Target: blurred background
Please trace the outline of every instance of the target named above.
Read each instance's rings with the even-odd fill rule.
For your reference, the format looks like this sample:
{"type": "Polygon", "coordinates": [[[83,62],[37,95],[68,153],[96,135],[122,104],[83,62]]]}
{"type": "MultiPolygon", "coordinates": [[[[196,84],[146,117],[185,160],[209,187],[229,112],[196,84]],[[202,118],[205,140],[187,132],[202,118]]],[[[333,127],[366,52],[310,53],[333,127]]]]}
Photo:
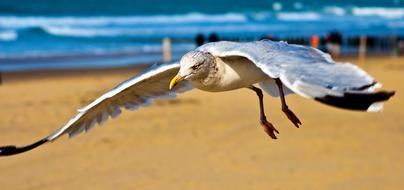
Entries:
{"type": "Polygon", "coordinates": [[[280,132],[278,140],[272,140],[265,134],[258,121],[259,111],[256,95],[247,89],[218,93],[211,93],[195,90],[180,95],[175,100],[160,100],[148,107],[131,112],[126,111],[118,118],[73,139],[61,138],[50,144],[20,155],[0,158],[0,190],[56,189],[145,189],[260,190],[264,189],[375,190],[402,190],[404,186],[404,101],[404,41],[404,0],[290,0],[286,1],[260,0],[77,0],[0,0],[0,145],[23,145],[31,143],[61,127],[75,114],[77,109],[86,105],[121,82],[142,72],[152,64],[177,60],[186,52],[204,43],[221,40],[248,41],[263,39],[279,40],[316,47],[331,54],[337,61],[356,64],[383,84],[383,89],[398,92],[385,105],[385,110],[380,113],[364,113],[333,108],[296,95],[287,96],[288,105],[304,124],[300,129],[295,128],[281,111],[279,99],[265,96],[266,111],[268,118],[280,132]]]}
{"type": "Polygon", "coordinates": [[[175,0],[168,2],[164,0],[114,0],[73,0],[0,0],[0,69],[4,71],[35,69],[93,67],[115,67],[132,65],[142,63],[152,63],[162,61],[162,38],[170,38],[172,58],[177,59],[184,53],[205,42],[220,40],[251,41],[266,38],[274,40],[284,40],[288,42],[315,46],[325,51],[336,51],[335,54],[358,54],[361,36],[366,38],[368,52],[375,54],[402,54],[404,46],[404,2],[400,0],[386,0],[370,1],[366,0],[346,1],[322,0],[277,1],[211,0],[195,1],[175,0]]]}

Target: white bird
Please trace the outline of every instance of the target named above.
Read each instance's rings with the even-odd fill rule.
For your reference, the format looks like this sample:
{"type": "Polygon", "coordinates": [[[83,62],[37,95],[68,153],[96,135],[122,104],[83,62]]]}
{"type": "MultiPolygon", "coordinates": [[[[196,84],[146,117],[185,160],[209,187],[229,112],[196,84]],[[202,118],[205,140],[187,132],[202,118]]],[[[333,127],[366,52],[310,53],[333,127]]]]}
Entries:
{"type": "Polygon", "coordinates": [[[261,41],[240,43],[223,41],[206,44],[184,55],[178,63],[155,66],[141,74],[125,81],[83,108],[78,110],[78,114],[68,121],[64,126],[48,136],[32,144],[23,147],[9,146],[0,147],[0,156],[18,154],[35,148],[45,143],[53,141],[66,134],[72,137],[82,132],[87,132],[97,124],[103,124],[109,117],[116,118],[121,112],[121,108],[133,110],[151,103],[154,99],[172,97],[179,93],[190,90],[194,87],[205,91],[218,92],[247,88],[255,91],[259,98],[260,116],[260,122],[269,136],[275,139],[278,132],[272,124],[267,121],[264,111],[262,91],[253,85],[258,83],[265,92],[274,97],[281,97],[282,110],[295,126],[299,127],[302,123],[288,107],[284,96],[292,93],[336,107],[355,110],[374,112],[382,109],[382,101],[388,100],[395,93],[384,91],[374,92],[375,88],[382,86],[368,74],[356,66],[348,63],[335,63],[330,56],[314,48],[297,45],[291,45],[284,42],[275,42],[266,40],[261,41]]]}

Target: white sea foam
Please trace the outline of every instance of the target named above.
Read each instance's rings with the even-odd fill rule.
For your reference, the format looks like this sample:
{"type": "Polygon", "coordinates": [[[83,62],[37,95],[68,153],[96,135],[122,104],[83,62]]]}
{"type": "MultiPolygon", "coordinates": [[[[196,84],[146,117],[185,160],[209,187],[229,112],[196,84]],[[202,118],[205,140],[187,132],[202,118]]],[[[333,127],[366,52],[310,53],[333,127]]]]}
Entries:
{"type": "Polygon", "coordinates": [[[322,16],[314,12],[281,12],[276,15],[279,20],[290,21],[300,21],[315,20],[319,20],[321,17],[322,16]]]}
{"type": "Polygon", "coordinates": [[[42,29],[47,33],[55,36],[76,37],[92,38],[95,37],[123,37],[127,36],[134,37],[148,37],[159,38],[167,36],[176,37],[193,37],[199,33],[204,33],[206,34],[214,32],[220,31],[221,34],[239,34],[249,32],[258,32],[263,33],[277,31],[283,31],[290,30],[289,26],[281,24],[274,24],[270,25],[262,24],[227,24],[223,25],[213,25],[209,26],[201,25],[182,25],[174,27],[169,26],[153,27],[143,26],[145,27],[134,27],[130,28],[126,27],[88,27],[66,26],[47,26],[42,29]]]}
{"type": "Polygon", "coordinates": [[[339,16],[344,16],[346,14],[346,10],[344,8],[336,6],[328,6],[324,8],[323,11],[328,14],[331,14],[339,16]]]}
{"type": "Polygon", "coordinates": [[[13,41],[17,39],[18,37],[17,33],[14,31],[0,31],[0,41],[13,41]]]}
{"type": "MultiPolygon", "coordinates": [[[[81,37],[95,37],[100,36],[109,37],[113,37],[121,35],[136,35],[136,30],[126,29],[119,29],[113,28],[109,29],[105,28],[82,28],[78,27],[60,26],[46,26],[42,28],[47,32],[47,33],[58,36],[62,36],[81,37]]],[[[148,31],[143,31],[146,32],[148,31]]]]}
{"type": "Polygon", "coordinates": [[[0,16],[0,27],[11,28],[37,27],[48,26],[65,26],[69,25],[90,26],[117,25],[145,24],[161,24],[168,23],[166,24],[179,23],[218,22],[243,22],[247,21],[246,15],[235,13],[220,14],[214,15],[209,15],[197,13],[188,13],[190,14],[178,15],[165,15],[143,16],[119,16],[115,17],[111,16],[109,17],[105,16],[89,17],[50,17],[18,16],[0,16]]]}
{"type": "Polygon", "coordinates": [[[392,19],[404,18],[404,8],[395,8],[375,7],[354,7],[352,10],[352,14],[358,16],[376,16],[392,19]]]}

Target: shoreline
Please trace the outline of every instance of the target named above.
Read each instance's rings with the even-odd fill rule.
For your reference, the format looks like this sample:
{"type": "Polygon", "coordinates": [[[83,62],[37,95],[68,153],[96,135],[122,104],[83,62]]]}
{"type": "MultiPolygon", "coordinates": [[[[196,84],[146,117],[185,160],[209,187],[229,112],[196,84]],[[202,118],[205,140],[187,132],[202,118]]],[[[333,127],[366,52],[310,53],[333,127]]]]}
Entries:
{"type": "MultiPolygon", "coordinates": [[[[1,72],[1,76],[2,84],[30,80],[38,80],[48,78],[76,77],[93,75],[98,76],[103,76],[125,74],[138,73],[146,69],[156,63],[141,63],[128,66],[122,66],[102,68],[84,68],[56,69],[34,70],[19,71],[1,72]]],[[[400,56],[389,55],[383,54],[370,54],[372,55],[367,55],[366,59],[378,60],[391,59],[404,59],[404,57],[400,56]]],[[[334,59],[338,62],[350,62],[353,64],[359,64],[359,59],[357,55],[344,55],[334,59]]]]}
{"type": "Polygon", "coordinates": [[[117,75],[134,73],[138,73],[144,70],[153,64],[139,64],[137,65],[124,67],[112,68],[91,68],[69,69],[56,69],[42,70],[28,71],[6,72],[1,73],[2,84],[12,83],[31,80],[38,80],[52,78],[70,78],[90,76],[97,76],[101,77],[113,75],[117,75]]]}

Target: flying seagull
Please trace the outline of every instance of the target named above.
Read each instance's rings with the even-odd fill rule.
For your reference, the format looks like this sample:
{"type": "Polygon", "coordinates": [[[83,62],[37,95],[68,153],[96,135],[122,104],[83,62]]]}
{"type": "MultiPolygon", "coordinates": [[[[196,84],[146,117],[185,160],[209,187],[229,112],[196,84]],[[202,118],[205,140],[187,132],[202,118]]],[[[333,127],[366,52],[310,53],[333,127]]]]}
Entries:
{"type": "Polygon", "coordinates": [[[110,117],[115,118],[120,114],[122,108],[133,110],[150,104],[154,99],[174,97],[178,94],[195,88],[211,92],[219,92],[247,88],[255,92],[258,96],[260,112],[260,123],[271,138],[276,139],[275,133],[279,133],[277,129],[268,121],[264,112],[263,94],[262,90],[254,85],[258,83],[265,92],[274,97],[280,97],[282,110],[288,118],[298,128],[302,123],[295,114],[291,111],[286,103],[285,95],[295,93],[303,97],[311,99],[336,107],[354,110],[374,112],[382,110],[382,101],[388,100],[395,92],[383,91],[374,92],[380,85],[368,74],[356,66],[348,63],[337,63],[328,55],[315,48],[298,45],[292,45],[285,42],[275,42],[267,40],[248,42],[241,43],[224,41],[209,43],[185,54],[178,63],[158,65],[153,67],[141,74],[123,82],[88,105],[78,110],[78,113],[61,128],[48,136],[32,144],[20,147],[12,146],[0,147],[0,156],[12,155],[28,151],[48,142],[51,142],[66,134],[72,137],[83,132],[87,132],[97,124],[102,124],[110,117]]]}

